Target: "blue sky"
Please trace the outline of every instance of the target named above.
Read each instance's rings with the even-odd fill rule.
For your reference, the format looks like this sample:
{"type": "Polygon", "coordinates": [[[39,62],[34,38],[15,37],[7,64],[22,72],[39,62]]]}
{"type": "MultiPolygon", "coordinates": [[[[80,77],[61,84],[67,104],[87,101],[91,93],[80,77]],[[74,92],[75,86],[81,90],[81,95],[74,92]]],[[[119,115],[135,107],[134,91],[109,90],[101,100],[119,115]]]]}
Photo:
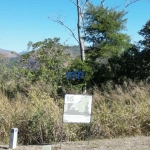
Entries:
{"type": "MultiPolygon", "coordinates": [[[[0,48],[7,50],[15,51],[19,53],[19,52],[26,51],[28,42],[30,41],[35,42],[45,40],[43,39],[48,38],[61,37],[61,43],[65,42],[70,45],[77,45],[76,41],[70,36],[69,31],[62,26],[58,24],[47,19],[48,16],[56,18],[57,14],[62,14],[62,18],[64,18],[65,24],[72,29],[76,28],[77,14],[75,5],[70,2],[70,0],[0,0],[0,48]]],[[[150,1],[144,0],[135,3],[131,5],[126,9],[129,13],[125,17],[129,19],[126,25],[127,29],[126,33],[131,36],[132,42],[136,42],[143,38],[137,33],[150,18],[150,1]]],[[[124,0],[106,0],[105,6],[111,7],[121,5],[119,9],[123,8],[124,0]]],[[[90,0],[95,5],[100,5],[100,0],[90,0]]]]}

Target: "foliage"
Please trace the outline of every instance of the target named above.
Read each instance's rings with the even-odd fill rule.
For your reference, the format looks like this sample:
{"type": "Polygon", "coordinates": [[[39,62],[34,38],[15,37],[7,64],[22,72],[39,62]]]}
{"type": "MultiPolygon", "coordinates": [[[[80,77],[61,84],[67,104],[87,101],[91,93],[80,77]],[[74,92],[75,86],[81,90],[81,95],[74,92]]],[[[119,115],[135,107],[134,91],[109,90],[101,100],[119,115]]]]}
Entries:
{"type": "MultiPolygon", "coordinates": [[[[139,41],[139,45],[131,45],[131,43],[129,48],[116,55],[114,54],[107,57],[101,56],[99,52],[101,51],[99,50],[94,48],[90,49],[90,47],[87,51],[87,61],[89,65],[93,68],[93,75],[91,79],[91,83],[95,83],[99,86],[102,84],[107,83],[107,81],[112,81],[116,84],[121,84],[125,81],[129,79],[130,79],[137,82],[142,81],[140,80],[149,82],[150,70],[150,64],[149,57],[150,59],[149,40],[149,22],[150,24],[149,20],[144,27],[139,31],[139,34],[143,36],[144,40],[139,41]]],[[[97,34],[97,36],[101,36],[101,34],[97,34]]],[[[114,46],[112,42],[110,46],[114,46]]],[[[95,28],[95,32],[98,32],[95,28]]],[[[96,46],[99,47],[98,43],[96,46]]],[[[89,33],[92,34],[92,31],[89,33]]],[[[91,26],[91,30],[93,29],[91,26]]],[[[111,52],[113,53],[113,49],[111,52]]],[[[104,46],[100,47],[103,48],[103,47],[104,46]]],[[[109,33],[109,28],[108,31],[109,33]]]]}
{"type": "Polygon", "coordinates": [[[50,84],[51,86],[51,90],[49,91],[51,94],[51,96],[56,96],[58,88],[62,86],[63,82],[63,80],[65,77],[66,69],[65,65],[69,62],[69,58],[67,53],[66,55],[63,50],[64,50],[65,46],[61,45],[59,42],[59,38],[54,38],[53,40],[51,39],[46,39],[43,41],[38,42],[34,43],[30,42],[28,45],[31,47],[32,51],[30,53],[24,54],[22,57],[23,62],[24,60],[24,68],[20,68],[20,70],[23,74],[27,75],[27,78],[33,83],[35,83],[39,81],[43,82],[46,84],[50,84]]]}
{"type": "MultiPolygon", "coordinates": [[[[120,86],[116,86],[115,90],[109,87],[109,91],[107,91],[108,87],[101,89],[95,86],[94,93],[92,112],[91,137],[92,139],[101,138],[111,138],[127,136],[140,135],[150,135],[149,125],[149,121],[150,105],[149,101],[150,93],[150,87],[142,83],[136,84],[132,82],[127,82],[120,86]]],[[[49,95],[49,94],[41,91],[41,85],[37,86],[32,86],[28,89],[29,91],[28,97],[18,94],[16,98],[12,101],[10,101],[0,92],[0,134],[1,142],[8,143],[9,139],[9,132],[12,127],[17,127],[19,130],[18,141],[19,139],[19,144],[30,144],[49,143],[58,142],[60,141],[62,124],[61,120],[62,116],[63,100],[55,101],[49,95]]],[[[88,137],[87,131],[89,127],[87,125],[71,124],[65,124],[64,127],[62,137],[62,141],[86,140],[88,137]]]]}
{"type": "Polygon", "coordinates": [[[123,66],[119,66],[118,61],[121,61],[120,57],[122,53],[129,49],[131,47],[130,40],[129,36],[123,33],[123,30],[125,30],[125,24],[127,20],[128,19],[124,19],[126,12],[124,11],[117,11],[113,9],[105,8],[102,6],[98,6],[96,7],[91,4],[89,4],[85,12],[84,17],[85,22],[84,20],[83,28],[85,32],[86,36],[82,37],[91,45],[86,49],[86,62],[92,69],[92,75],[90,81],[91,85],[95,84],[100,85],[101,83],[105,83],[109,80],[118,80],[118,77],[123,76],[125,75],[121,75],[121,72],[118,67],[122,67],[123,66]],[[111,62],[110,64],[110,60],[111,58],[111,62]]]}
{"type": "Polygon", "coordinates": [[[90,4],[87,9],[84,16],[85,18],[84,28],[86,35],[87,36],[83,37],[88,43],[92,43],[91,47],[88,51],[88,56],[93,62],[101,57],[111,57],[111,56],[120,54],[123,51],[127,50],[127,49],[130,45],[130,40],[129,36],[121,32],[124,30],[125,30],[125,24],[127,20],[128,19],[124,19],[124,17],[126,13],[123,11],[117,11],[114,9],[105,8],[101,6],[98,6],[96,7],[91,4],[90,4]]]}
{"type": "MultiPolygon", "coordinates": [[[[117,12],[117,10],[100,7],[95,7],[90,4],[85,13],[85,24],[84,28],[86,33],[85,40],[90,43],[92,42],[94,46],[91,46],[86,49],[87,55],[87,59],[83,62],[77,57],[71,60],[69,59],[69,55],[64,52],[65,46],[61,45],[58,38],[51,39],[47,39],[35,43],[29,42],[28,47],[31,51],[19,57],[16,63],[13,60],[13,65],[8,63],[6,59],[2,56],[0,56],[0,131],[0,137],[4,142],[8,142],[8,135],[10,128],[15,126],[19,128],[19,142],[23,144],[47,143],[60,141],[61,123],[61,113],[63,109],[63,100],[61,96],[67,93],[82,93],[81,90],[84,84],[87,83],[87,87],[93,87],[93,93],[94,97],[93,104],[92,117],[91,138],[110,138],[129,135],[150,135],[149,124],[150,102],[149,104],[150,89],[149,85],[139,81],[146,80],[150,77],[150,63],[149,26],[150,22],[149,20],[139,33],[144,37],[144,40],[140,40],[139,45],[133,45],[129,44],[129,37],[121,32],[125,27],[126,19],[123,19],[125,12],[123,11],[117,12]],[[66,71],[82,71],[85,73],[85,77],[80,80],[76,79],[70,80],[66,79],[66,71]],[[59,101],[55,101],[57,97],[59,101]]],[[[65,125],[62,136],[63,141],[76,140],[83,140],[87,139],[87,130],[89,130],[87,125],[65,125]]]]}
{"type": "Polygon", "coordinates": [[[109,61],[111,67],[111,71],[112,69],[114,73],[115,72],[113,80],[126,77],[128,80],[129,78],[132,79],[134,81],[139,81],[143,80],[144,81],[148,80],[148,79],[150,75],[150,59],[149,61],[150,55],[150,21],[147,21],[143,28],[139,31],[139,34],[143,36],[144,39],[139,41],[139,44],[137,45],[132,45],[129,49],[119,56],[110,58],[109,61]]]}
{"type": "Polygon", "coordinates": [[[125,81],[129,80],[130,78],[133,82],[134,81],[138,82],[142,80],[145,81],[150,75],[149,69],[150,71],[149,64],[149,59],[147,58],[149,55],[148,51],[140,51],[140,49],[138,46],[134,45],[132,45],[129,49],[120,55],[118,56],[114,56],[110,58],[98,68],[96,72],[94,72],[93,79],[93,81],[99,85],[106,82],[111,80],[112,81],[116,84],[121,84],[125,81]]]}
{"type": "Polygon", "coordinates": [[[143,47],[144,50],[150,50],[150,20],[148,20],[141,30],[139,32],[140,35],[143,36],[144,40],[140,40],[139,42],[143,47]]]}
{"type": "Polygon", "coordinates": [[[81,59],[77,57],[77,58],[74,59],[71,63],[69,69],[69,71],[74,71],[78,70],[79,71],[83,71],[84,72],[84,76],[83,81],[86,82],[90,80],[92,73],[92,69],[86,62],[82,62],[81,59]]]}
{"type": "Polygon", "coordinates": [[[68,79],[64,80],[64,88],[68,91],[66,92],[80,93],[82,93],[82,89],[86,82],[87,86],[89,86],[91,78],[92,78],[93,72],[92,68],[90,67],[88,63],[81,61],[82,60],[78,57],[77,57],[71,61],[68,67],[68,71],[66,72],[83,72],[84,74],[83,78],[80,79],[76,78],[68,79]],[[72,89],[71,91],[71,88],[74,89],[74,92],[73,91],[72,89]]]}

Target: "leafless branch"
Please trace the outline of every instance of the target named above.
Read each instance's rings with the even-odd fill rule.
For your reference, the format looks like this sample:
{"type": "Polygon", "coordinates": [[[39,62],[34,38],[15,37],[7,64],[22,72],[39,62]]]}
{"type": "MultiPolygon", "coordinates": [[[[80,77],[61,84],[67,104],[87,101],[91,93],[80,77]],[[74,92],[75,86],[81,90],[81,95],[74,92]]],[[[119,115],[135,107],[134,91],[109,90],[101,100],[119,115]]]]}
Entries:
{"type": "Polygon", "coordinates": [[[70,0],[73,4],[81,9],[79,5],[78,5],[72,0],[70,0]]]}
{"type": "Polygon", "coordinates": [[[82,14],[83,14],[86,6],[89,1],[90,0],[86,0],[86,2],[85,2],[82,10],[82,14]]]}
{"type": "Polygon", "coordinates": [[[119,8],[124,7],[124,4],[119,3],[121,4],[116,3],[118,4],[114,3],[114,6],[111,8],[115,10],[119,8]]]}
{"type": "MultiPolygon", "coordinates": [[[[81,13],[81,16],[83,27],[85,26],[84,18],[82,17],[84,17],[84,13],[86,5],[88,4],[89,0],[85,0],[87,1],[85,2],[81,13]]],[[[86,33],[84,30],[84,35],[85,37],[86,33]]]]}
{"type": "Polygon", "coordinates": [[[84,10],[86,6],[89,1],[90,0],[86,0],[85,3],[81,2],[83,3],[82,6],[84,4],[83,8],[80,7],[80,5],[78,5],[72,0],[70,0],[77,8],[78,6],[81,11],[81,15],[82,14],[84,13],[84,10]],[[82,9],[83,10],[81,10],[81,9],[82,9]]]}
{"type": "Polygon", "coordinates": [[[131,1],[125,0],[126,3],[125,8],[126,8],[132,4],[138,1],[141,1],[139,0],[129,0],[131,1]]]}
{"type": "Polygon", "coordinates": [[[105,0],[102,0],[100,6],[104,6],[104,4],[105,0]]]}
{"type": "Polygon", "coordinates": [[[79,44],[79,42],[74,33],[73,30],[66,25],[65,25],[63,21],[62,22],[59,15],[56,19],[48,17],[48,19],[54,22],[56,22],[61,25],[63,26],[68,30],[69,30],[71,34],[70,34],[79,44]]]}
{"type": "MultiPolygon", "coordinates": [[[[82,0],[81,5],[85,4],[84,5],[82,9],[83,11],[86,5],[89,1],[90,0],[86,0],[84,3],[82,0]]],[[[73,4],[81,9],[80,5],[78,5],[72,0],[70,0],[73,4]]]]}
{"type": "Polygon", "coordinates": [[[114,9],[115,10],[121,7],[123,5],[119,5],[112,7],[114,9]]]}
{"type": "Polygon", "coordinates": [[[63,42],[66,47],[67,44],[65,43],[68,43],[69,39],[68,37],[64,42],[63,42]]]}

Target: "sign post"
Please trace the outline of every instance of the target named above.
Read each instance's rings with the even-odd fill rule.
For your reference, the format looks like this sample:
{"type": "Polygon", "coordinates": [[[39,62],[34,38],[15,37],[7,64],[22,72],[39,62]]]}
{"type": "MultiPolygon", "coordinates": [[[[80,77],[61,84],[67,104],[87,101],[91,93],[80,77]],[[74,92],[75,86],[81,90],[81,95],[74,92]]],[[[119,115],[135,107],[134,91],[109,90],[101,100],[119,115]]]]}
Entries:
{"type": "MultiPolygon", "coordinates": [[[[91,118],[92,102],[92,95],[80,95],[66,94],[65,97],[64,109],[63,116],[62,127],[63,125],[63,123],[83,123],[90,124],[89,127],[90,128],[91,126],[91,118]]],[[[88,135],[88,145],[89,143],[90,137],[90,133],[88,135]]],[[[90,132],[90,130],[89,128],[88,132],[90,132]]],[[[62,143],[62,139],[61,137],[61,141],[62,143]]],[[[61,136],[62,138],[62,135],[61,136]]]]}
{"type": "Polygon", "coordinates": [[[91,119],[91,112],[92,100],[92,96],[90,95],[80,95],[66,94],[65,97],[64,111],[63,118],[63,122],[66,123],[90,123],[91,119]]]}

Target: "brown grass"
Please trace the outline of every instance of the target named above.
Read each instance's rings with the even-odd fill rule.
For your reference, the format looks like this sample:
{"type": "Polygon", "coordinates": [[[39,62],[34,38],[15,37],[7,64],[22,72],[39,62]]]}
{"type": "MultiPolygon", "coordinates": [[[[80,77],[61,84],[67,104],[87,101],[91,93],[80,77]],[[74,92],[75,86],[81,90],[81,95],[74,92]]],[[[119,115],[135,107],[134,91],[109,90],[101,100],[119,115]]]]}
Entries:
{"type": "MultiPolygon", "coordinates": [[[[137,84],[129,82],[130,83],[115,87],[116,89],[105,90],[101,91],[95,87],[94,94],[92,113],[91,134],[91,139],[97,139],[123,137],[127,136],[142,135],[149,135],[150,133],[150,93],[150,87],[141,83],[137,84]]],[[[62,125],[62,116],[63,100],[56,101],[50,97],[47,93],[42,92],[39,87],[32,87],[28,90],[29,92],[28,97],[22,96],[19,92],[14,100],[10,101],[5,97],[3,93],[0,93],[0,138],[3,143],[8,143],[9,139],[9,132],[12,127],[17,127],[19,130],[19,143],[22,144],[52,143],[60,141],[62,125]]],[[[84,124],[65,124],[64,127],[62,136],[64,141],[74,141],[87,140],[88,136],[88,125],[84,124]]]]}

